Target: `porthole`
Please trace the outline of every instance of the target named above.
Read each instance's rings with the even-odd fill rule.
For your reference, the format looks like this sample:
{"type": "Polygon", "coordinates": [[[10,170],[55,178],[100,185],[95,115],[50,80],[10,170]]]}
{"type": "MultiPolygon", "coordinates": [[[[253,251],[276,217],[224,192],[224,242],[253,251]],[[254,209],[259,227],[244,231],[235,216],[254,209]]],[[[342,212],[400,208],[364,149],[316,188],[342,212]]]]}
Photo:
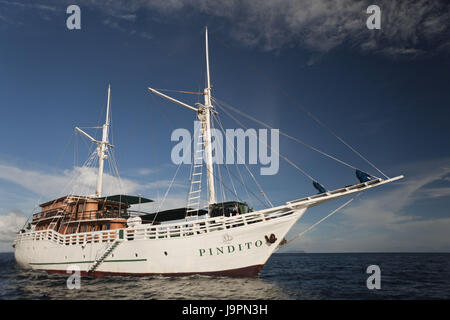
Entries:
{"type": "Polygon", "coordinates": [[[168,254],[165,250],[164,253],[166,257],[168,254]]]}
{"type": "Polygon", "coordinates": [[[135,253],[135,256],[138,257],[138,255],[139,254],[135,253]]]}

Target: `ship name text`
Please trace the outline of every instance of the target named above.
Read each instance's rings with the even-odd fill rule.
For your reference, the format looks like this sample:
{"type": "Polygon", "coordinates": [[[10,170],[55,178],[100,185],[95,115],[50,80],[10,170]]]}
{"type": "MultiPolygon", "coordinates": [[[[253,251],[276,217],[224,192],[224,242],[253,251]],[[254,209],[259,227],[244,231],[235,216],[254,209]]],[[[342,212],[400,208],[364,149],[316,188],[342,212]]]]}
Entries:
{"type": "Polygon", "coordinates": [[[236,244],[231,244],[229,245],[212,248],[200,248],[199,251],[199,255],[202,256],[209,256],[225,254],[230,254],[246,250],[252,250],[250,249],[261,247],[263,243],[261,240],[257,240],[253,242],[248,242],[236,244]]]}

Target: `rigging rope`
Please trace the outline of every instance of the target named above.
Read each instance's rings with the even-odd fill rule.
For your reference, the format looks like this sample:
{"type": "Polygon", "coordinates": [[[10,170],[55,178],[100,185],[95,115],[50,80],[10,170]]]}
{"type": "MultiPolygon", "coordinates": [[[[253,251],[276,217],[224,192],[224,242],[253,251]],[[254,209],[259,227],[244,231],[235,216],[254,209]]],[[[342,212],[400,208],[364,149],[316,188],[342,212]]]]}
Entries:
{"type": "MultiPolygon", "coordinates": [[[[283,95],[289,99],[318,124],[322,127],[326,129],[334,136],[352,151],[365,161],[371,166],[379,172],[388,179],[390,178],[385,174],[372,163],[352,147],[340,137],[330,128],[322,122],[308,110],[300,104],[292,97],[281,87],[269,77],[267,76],[257,68],[252,65],[248,60],[239,55],[238,58],[245,62],[250,69],[254,72],[258,74],[271,86],[279,90],[283,95]]],[[[220,43],[228,50],[232,52],[227,44],[223,42],[219,39],[215,39],[220,43]]]]}
{"type": "Polygon", "coordinates": [[[345,145],[352,151],[365,161],[371,166],[379,172],[385,177],[388,179],[390,178],[385,174],[372,163],[352,147],[340,137],[330,128],[323,123],[306,109],[303,106],[299,105],[299,107],[321,126],[326,129],[339,140],[345,145]]]}
{"type": "Polygon", "coordinates": [[[176,177],[181,166],[182,163],[183,165],[183,162],[180,162],[169,186],[159,207],[153,219],[152,224],[154,223],[157,216],[158,215],[163,204],[164,203],[168,193],[171,188],[176,177]]]}
{"type": "MultiPolygon", "coordinates": [[[[232,179],[231,180],[231,175],[228,167],[226,163],[227,162],[224,162],[225,166],[226,169],[230,178],[230,181],[232,185],[235,194],[237,197],[237,192],[232,179]]],[[[217,116],[213,114],[213,120],[215,120],[219,126],[220,128],[218,129],[222,130],[223,133],[225,133],[225,131],[218,116],[217,116]]],[[[228,147],[228,144],[226,140],[226,144],[228,147]]],[[[223,146],[220,146],[222,149],[223,151],[223,146]]],[[[225,136],[226,138],[226,135],[225,136]]]]}
{"type": "MultiPolygon", "coordinates": [[[[287,162],[292,166],[298,170],[304,175],[312,181],[318,181],[315,179],[305,171],[295,164],[290,160],[279,152],[275,151],[271,148],[271,145],[267,144],[267,145],[272,152],[274,152],[283,159],[287,162]]],[[[216,103],[216,104],[231,118],[243,127],[247,129],[249,128],[243,124],[237,119],[233,116],[224,108],[218,104],[217,104],[217,100],[216,103]]],[[[261,142],[258,136],[255,137],[261,142]]]]}
{"type": "MultiPolygon", "coordinates": [[[[343,161],[327,153],[316,148],[309,144],[282,131],[278,129],[280,134],[294,141],[303,145],[308,148],[321,154],[346,166],[356,170],[360,169],[343,161]]],[[[212,98],[217,104],[220,100],[221,107],[226,107],[248,119],[253,121],[265,127],[270,129],[274,129],[273,127],[237,109],[233,107],[229,104],[216,98],[212,98]]],[[[379,178],[372,174],[371,174],[374,178],[379,178]]]]}
{"type": "MultiPolygon", "coordinates": [[[[258,187],[260,191],[260,193],[264,195],[265,200],[267,201],[269,205],[273,207],[273,205],[267,196],[246,164],[245,161],[242,161],[245,167],[253,179],[255,183],[258,187]]],[[[215,119],[219,125],[221,130],[225,135],[225,140],[226,138],[228,138],[226,134],[221,121],[219,117],[215,115],[213,115],[213,119],[215,119]]],[[[238,170],[239,174],[241,177],[241,181],[237,181],[239,182],[243,185],[249,199],[250,201],[250,198],[247,187],[243,181],[242,175],[240,174],[239,167],[237,164],[236,167],[238,170]]],[[[237,151],[233,144],[234,152],[232,149],[231,151],[236,153],[240,160],[243,160],[240,154],[237,151]]],[[[264,204],[254,193],[250,191],[254,197],[264,204]]],[[[227,141],[227,139],[226,143],[227,147],[229,145],[227,141]]],[[[231,175],[232,175],[236,178],[235,176],[228,171],[231,175]]],[[[237,198],[237,194],[235,191],[236,196],[237,198]]],[[[227,169],[228,170],[228,168],[226,165],[227,169]]],[[[234,189],[234,184],[233,187],[234,189]]]]}
{"type": "Polygon", "coordinates": [[[360,192],[353,197],[349,200],[334,210],[329,214],[318,221],[306,229],[289,240],[288,240],[281,245],[284,246],[288,244],[302,236],[314,228],[322,222],[324,221],[349,204],[363,193],[364,192],[360,192]]]}

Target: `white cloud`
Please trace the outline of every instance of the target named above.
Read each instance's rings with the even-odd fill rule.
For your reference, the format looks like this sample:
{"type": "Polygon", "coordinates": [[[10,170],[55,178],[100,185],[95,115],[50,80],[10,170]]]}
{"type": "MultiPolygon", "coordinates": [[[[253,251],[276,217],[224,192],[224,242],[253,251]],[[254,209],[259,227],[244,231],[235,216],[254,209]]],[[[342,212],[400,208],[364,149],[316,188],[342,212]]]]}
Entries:
{"type": "Polygon", "coordinates": [[[401,215],[401,211],[418,200],[426,198],[434,198],[439,195],[444,196],[448,195],[448,188],[434,188],[434,194],[430,196],[430,189],[424,187],[435,181],[440,180],[450,173],[449,160],[445,159],[442,161],[431,161],[413,165],[407,169],[411,173],[398,183],[394,183],[394,187],[390,187],[388,191],[375,196],[363,195],[360,201],[344,210],[342,213],[351,218],[353,224],[360,226],[365,225],[373,227],[384,226],[388,227],[415,219],[413,216],[401,215]]]}
{"type": "Polygon", "coordinates": [[[152,174],[154,174],[157,170],[146,168],[139,168],[141,169],[136,169],[135,172],[139,175],[144,176],[152,174]]]}
{"type": "Polygon", "coordinates": [[[134,20],[136,17],[135,15],[121,15],[121,16],[109,18],[103,20],[103,24],[113,29],[115,29],[125,33],[128,33],[130,36],[137,35],[147,40],[151,40],[153,37],[150,33],[143,31],[139,31],[139,32],[135,29],[131,29],[131,31],[129,26],[130,22],[134,22],[134,20]],[[130,18],[133,17],[134,16],[134,18],[130,18]]]}
{"type": "MultiPolygon", "coordinates": [[[[71,170],[56,172],[51,173],[37,170],[27,170],[14,165],[0,163],[0,178],[20,186],[44,198],[49,199],[54,198],[68,194],[85,195],[91,195],[95,194],[97,178],[97,168],[91,167],[76,167],[71,170]]],[[[103,176],[103,189],[102,194],[107,195],[111,195],[120,193],[125,194],[141,194],[145,197],[148,192],[152,198],[155,193],[165,193],[169,186],[171,186],[171,193],[177,190],[187,190],[188,184],[186,183],[164,179],[142,183],[128,178],[118,178],[105,172],[103,176]]],[[[148,171],[143,172],[148,174],[148,171]]]]}
{"type": "Polygon", "coordinates": [[[14,210],[5,215],[0,215],[0,242],[8,241],[12,241],[17,231],[25,224],[27,219],[23,213],[19,210],[14,210]]]}
{"type": "Polygon", "coordinates": [[[438,188],[428,188],[424,190],[422,190],[423,197],[426,198],[436,198],[449,197],[450,195],[450,187],[442,187],[438,188]]]}
{"type": "Polygon", "coordinates": [[[12,245],[15,235],[19,229],[25,225],[27,219],[21,211],[17,210],[14,210],[5,215],[0,215],[0,252],[12,251],[12,245]]]}
{"type": "Polygon", "coordinates": [[[13,6],[23,8],[27,8],[38,9],[46,11],[53,11],[53,12],[57,10],[58,9],[54,6],[47,5],[43,4],[25,3],[14,1],[7,1],[1,0],[0,3],[1,4],[9,6],[13,6]]]}
{"type": "MultiPolygon", "coordinates": [[[[4,164],[0,164],[0,178],[21,186],[43,197],[56,197],[65,194],[90,195],[95,193],[95,189],[97,176],[97,168],[76,167],[72,170],[67,170],[57,173],[51,173],[34,170],[26,170],[12,165],[4,164]]],[[[119,179],[109,174],[105,173],[103,177],[103,194],[126,193],[133,193],[140,188],[139,184],[128,179],[119,179]]]]}

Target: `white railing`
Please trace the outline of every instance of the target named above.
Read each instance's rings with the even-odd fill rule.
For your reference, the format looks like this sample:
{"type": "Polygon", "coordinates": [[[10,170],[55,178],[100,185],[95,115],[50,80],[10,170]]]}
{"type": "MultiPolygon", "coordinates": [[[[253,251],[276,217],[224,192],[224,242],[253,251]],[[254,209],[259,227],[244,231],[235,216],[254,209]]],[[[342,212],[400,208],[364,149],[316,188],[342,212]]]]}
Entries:
{"type": "Polygon", "coordinates": [[[228,229],[244,226],[280,218],[292,214],[295,210],[280,210],[278,211],[263,213],[256,212],[230,217],[218,217],[187,222],[182,222],[170,224],[156,225],[139,225],[132,229],[125,229],[125,239],[129,241],[133,240],[150,239],[165,239],[190,236],[228,229]]]}
{"type": "Polygon", "coordinates": [[[49,240],[59,244],[66,245],[70,245],[91,243],[110,242],[117,238],[119,230],[113,230],[90,232],[86,233],[66,234],[62,234],[57,232],[53,230],[42,230],[38,231],[33,231],[29,232],[21,233],[17,235],[16,241],[27,240],[39,241],[42,240],[49,240]]]}
{"type": "Polygon", "coordinates": [[[40,241],[41,240],[49,240],[62,245],[83,245],[90,243],[111,242],[120,237],[120,233],[123,232],[123,240],[127,241],[138,240],[166,239],[191,236],[255,224],[287,216],[292,214],[295,210],[276,210],[267,212],[265,209],[264,213],[259,212],[255,212],[229,217],[217,217],[192,221],[158,225],[144,224],[131,228],[110,230],[70,234],[61,234],[53,230],[48,230],[32,231],[18,234],[15,242],[26,240],[40,241]]]}

